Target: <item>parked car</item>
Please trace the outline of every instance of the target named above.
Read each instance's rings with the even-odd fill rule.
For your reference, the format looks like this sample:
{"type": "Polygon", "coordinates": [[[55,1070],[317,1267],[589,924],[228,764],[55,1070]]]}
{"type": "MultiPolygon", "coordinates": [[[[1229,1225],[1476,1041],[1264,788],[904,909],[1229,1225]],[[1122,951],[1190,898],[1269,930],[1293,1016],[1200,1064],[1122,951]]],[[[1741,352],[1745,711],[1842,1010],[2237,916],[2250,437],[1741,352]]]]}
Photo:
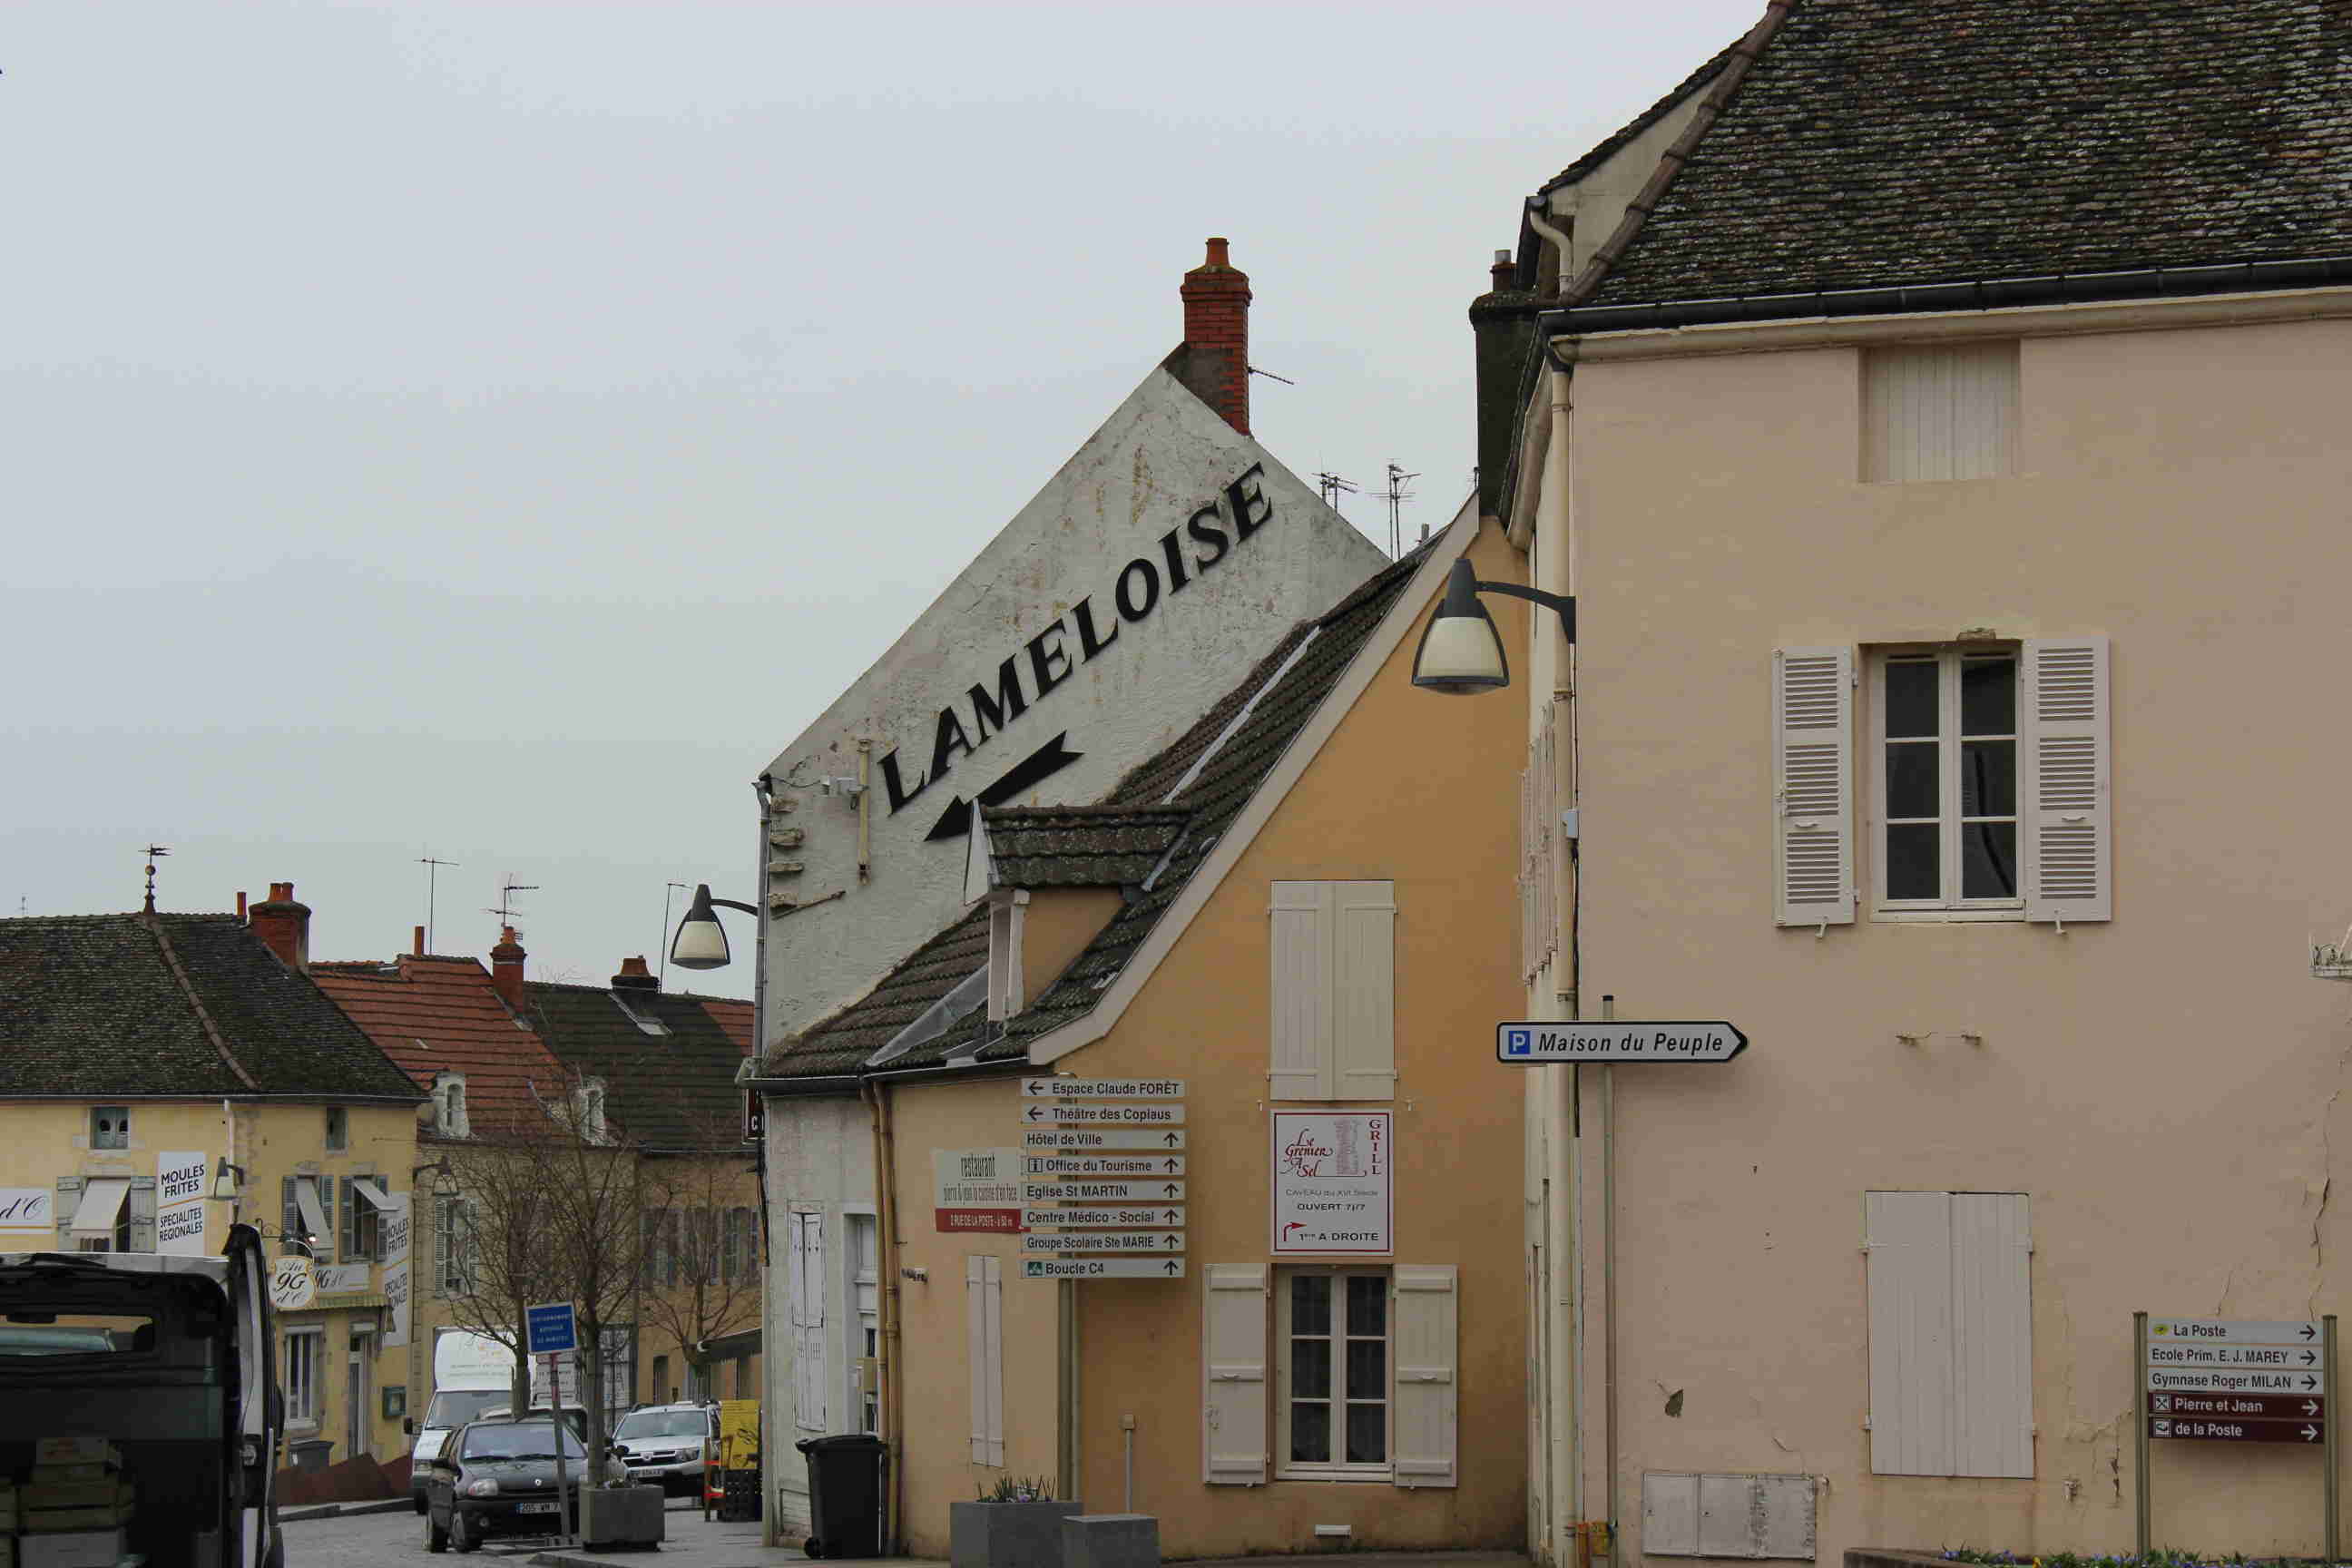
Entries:
{"type": "MultiPolygon", "coordinates": [[[[592,1480],[585,1447],[570,1430],[543,1416],[535,1419],[484,1418],[458,1427],[425,1468],[427,1552],[471,1552],[489,1537],[506,1535],[552,1535],[577,1525],[579,1484],[592,1480]],[[568,1474],[563,1503],[558,1500],[556,1468],[558,1432],[568,1474]]],[[[626,1473],[616,1458],[605,1458],[604,1479],[617,1481],[626,1473]]]]}
{"type": "Polygon", "coordinates": [[[714,1406],[685,1403],[670,1405],[640,1406],[622,1417],[613,1436],[631,1478],[641,1484],[660,1484],[669,1495],[695,1495],[704,1485],[705,1454],[714,1448],[718,1433],[718,1412],[714,1406]]]}

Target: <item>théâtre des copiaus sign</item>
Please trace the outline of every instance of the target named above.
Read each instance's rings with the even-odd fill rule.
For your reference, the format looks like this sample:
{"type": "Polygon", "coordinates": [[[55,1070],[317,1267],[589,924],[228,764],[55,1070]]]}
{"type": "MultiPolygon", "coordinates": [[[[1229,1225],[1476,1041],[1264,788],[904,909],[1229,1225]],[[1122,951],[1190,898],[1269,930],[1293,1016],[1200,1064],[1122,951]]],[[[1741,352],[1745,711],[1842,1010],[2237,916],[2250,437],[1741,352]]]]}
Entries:
{"type": "MultiPolygon", "coordinates": [[[[997,663],[992,679],[972,683],[960,700],[937,710],[926,763],[917,772],[896,746],[878,760],[889,813],[894,816],[947,776],[961,758],[973,754],[1119,640],[1122,625],[1139,625],[1251,540],[1275,515],[1263,487],[1263,464],[1251,464],[1212,500],[1159,537],[1157,551],[1139,554],[1121,566],[1104,595],[1085,596],[997,663]]],[[[992,805],[992,795],[1014,795],[1081,755],[1066,749],[1066,730],[978,796],[992,805]]],[[[971,804],[960,794],[927,837],[933,839],[960,837],[969,826],[971,804]]]]}

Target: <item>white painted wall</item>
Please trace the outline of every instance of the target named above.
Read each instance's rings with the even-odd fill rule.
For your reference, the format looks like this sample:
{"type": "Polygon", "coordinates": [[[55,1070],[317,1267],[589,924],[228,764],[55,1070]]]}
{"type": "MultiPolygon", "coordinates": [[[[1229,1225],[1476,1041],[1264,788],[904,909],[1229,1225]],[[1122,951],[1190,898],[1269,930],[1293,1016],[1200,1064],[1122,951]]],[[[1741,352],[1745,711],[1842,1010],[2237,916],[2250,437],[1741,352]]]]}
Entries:
{"type": "Polygon", "coordinates": [[[788,891],[806,907],[770,919],[767,1042],[819,1020],[858,996],[962,907],[963,837],[926,840],[958,796],[967,800],[1061,736],[1078,759],[998,804],[1092,802],[1203,712],[1297,622],[1328,609],[1383,563],[1382,553],[1253,439],[1234,430],[1164,371],[1156,369],[866,674],[773,760],[778,829],[802,837],[768,856],[802,868],[769,874],[768,896],[788,891]],[[858,807],[851,795],[824,792],[823,780],[856,778],[860,739],[872,742],[871,879],[861,885],[856,869],[858,807]],[[1001,729],[974,710],[974,684],[1003,710],[1001,729]],[[1008,669],[1019,687],[1019,716],[1002,683],[1008,669]],[[1235,525],[1236,485],[1250,523],[1235,525]]]}

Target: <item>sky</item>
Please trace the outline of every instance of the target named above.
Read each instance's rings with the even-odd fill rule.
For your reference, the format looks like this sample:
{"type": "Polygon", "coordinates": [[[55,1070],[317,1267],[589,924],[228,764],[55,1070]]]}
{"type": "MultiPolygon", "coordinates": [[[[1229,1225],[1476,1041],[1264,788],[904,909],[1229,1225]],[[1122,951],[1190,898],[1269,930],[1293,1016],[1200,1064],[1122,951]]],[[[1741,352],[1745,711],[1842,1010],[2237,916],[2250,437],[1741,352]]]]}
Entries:
{"type": "MultiPolygon", "coordinates": [[[[752,780],[936,595],[1180,339],[1179,280],[1217,234],[1252,280],[1252,363],[1254,430],[1295,473],[1338,472],[1363,487],[1341,510],[1385,545],[1384,466],[1412,471],[1405,534],[1449,519],[1472,481],[1472,341],[1465,314],[1528,194],[1755,22],[1762,0],[1493,5],[876,5],[19,1],[0,24],[0,290],[9,322],[0,368],[0,639],[12,677],[0,714],[0,917],[135,910],[153,843],[161,909],[216,911],[293,881],[320,959],[388,958],[432,915],[434,952],[485,955],[509,907],[539,978],[599,983],[637,953],[656,964],[688,885],[748,899],[759,860],[752,780]]],[[[751,921],[731,916],[740,959],[691,988],[749,996],[751,921]]]]}

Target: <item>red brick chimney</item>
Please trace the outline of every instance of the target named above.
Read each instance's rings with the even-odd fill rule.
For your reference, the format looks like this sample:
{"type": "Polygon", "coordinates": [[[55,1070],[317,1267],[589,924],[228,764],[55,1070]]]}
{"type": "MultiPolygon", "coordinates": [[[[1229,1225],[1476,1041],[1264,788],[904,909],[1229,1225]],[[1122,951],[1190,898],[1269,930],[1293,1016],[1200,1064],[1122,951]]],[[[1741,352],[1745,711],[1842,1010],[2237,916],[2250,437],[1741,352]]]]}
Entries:
{"type": "Polygon", "coordinates": [[[1226,238],[1211,237],[1206,242],[1206,259],[1202,266],[1185,274],[1181,290],[1184,313],[1184,341],[1178,374],[1184,384],[1242,434],[1249,434],[1248,310],[1252,297],[1246,275],[1230,265],[1226,238]]]}
{"type": "Polygon", "coordinates": [[[660,983],[658,977],[653,974],[645,957],[641,955],[623,959],[619,972],[610,978],[610,988],[616,991],[658,991],[660,983]]]}
{"type": "Polygon", "coordinates": [[[518,941],[515,928],[503,926],[501,942],[490,950],[492,985],[512,1012],[521,1016],[526,1008],[524,984],[526,952],[518,941]]]}
{"type": "Polygon", "coordinates": [[[250,905],[247,914],[250,928],[285,966],[298,973],[308,973],[308,928],[312,910],[295,900],[292,882],[271,882],[268,899],[250,905]]]}

